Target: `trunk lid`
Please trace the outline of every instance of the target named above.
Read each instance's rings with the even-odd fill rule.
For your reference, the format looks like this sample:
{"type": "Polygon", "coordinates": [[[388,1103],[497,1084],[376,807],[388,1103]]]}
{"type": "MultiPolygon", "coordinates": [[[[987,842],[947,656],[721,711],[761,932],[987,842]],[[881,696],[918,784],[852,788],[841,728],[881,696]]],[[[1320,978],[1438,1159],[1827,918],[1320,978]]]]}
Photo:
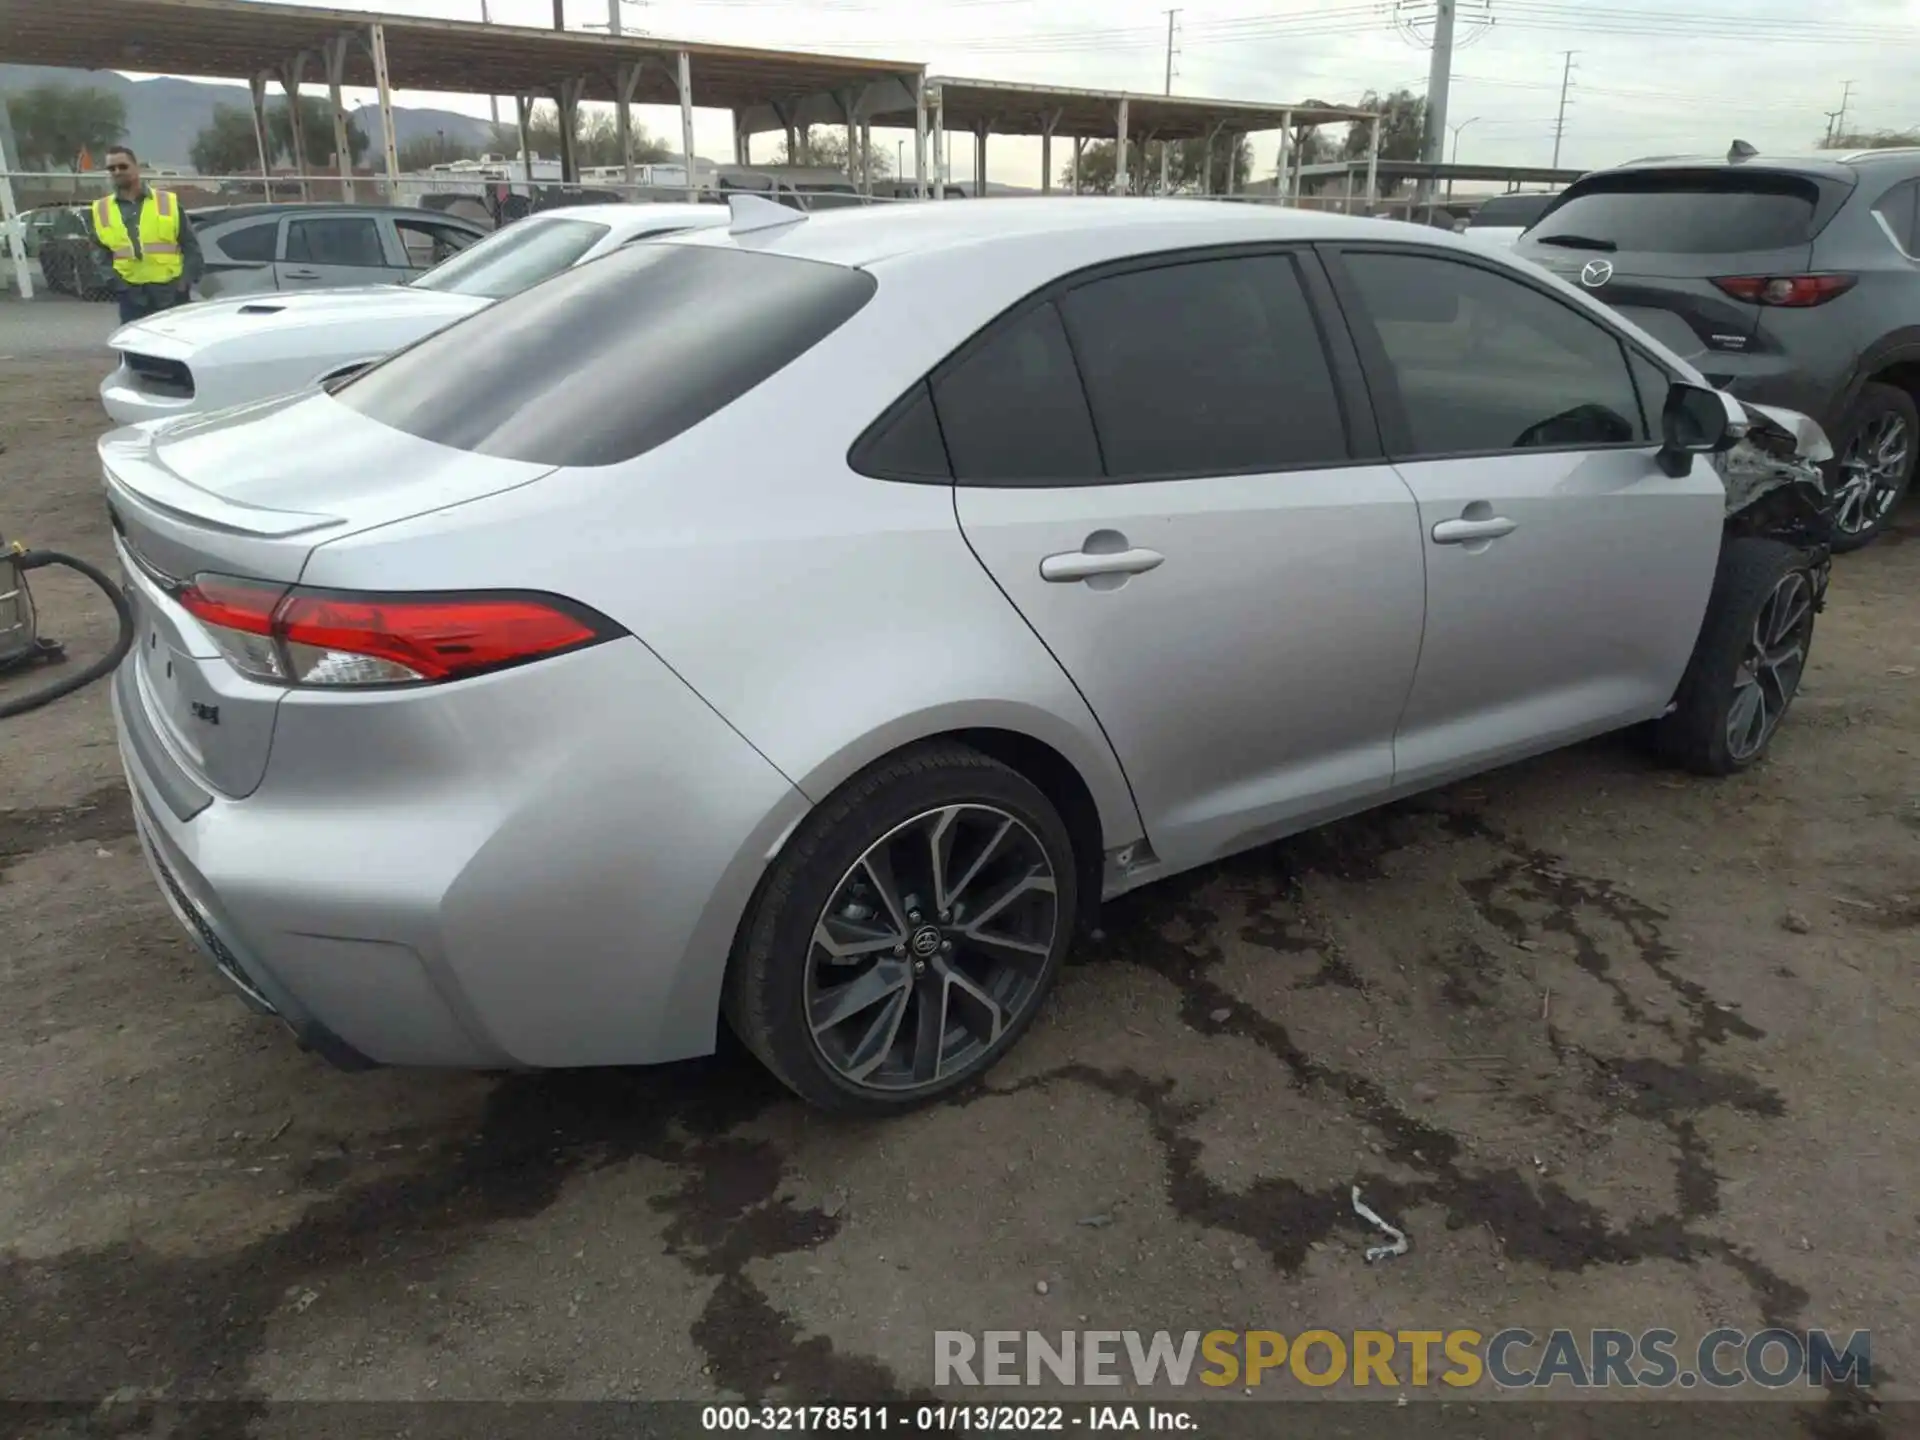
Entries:
{"type": "Polygon", "coordinates": [[[529,483],[555,467],[455,451],[390,429],[318,393],[279,398],[202,417],[115,430],[99,441],[109,509],[135,613],[134,663],[146,712],[179,760],[199,779],[231,797],[252,793],[264,772],[281,689],[249,680],[227,663],[204,627],[173,597],[197,572],[290,583],[297,581],[315,545],[529,483]]]}
{"type": "Polygon", "coordinates": [[[480,297],[401,286],[380,286],[288,294],[275,292],[196,302],[156,314],[118,329],[108,342],[114,349],[154,349],[171,355],[240,337],[314,327],[369,325],[394,317],[420,317],[446,324],[486,307],[489,301],[480,297]]]}

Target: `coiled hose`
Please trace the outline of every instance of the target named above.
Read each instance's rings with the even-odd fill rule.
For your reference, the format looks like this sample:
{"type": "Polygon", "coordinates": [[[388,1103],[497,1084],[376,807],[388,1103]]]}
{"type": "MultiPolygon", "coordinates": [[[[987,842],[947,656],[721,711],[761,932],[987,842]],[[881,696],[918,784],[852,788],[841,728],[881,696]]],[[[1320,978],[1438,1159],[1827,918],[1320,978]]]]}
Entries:
{"type": "Polygon", "coordinates": [[[32,711],[70,694],[110,674],[130,652],[134,637],[134,623],[130,603],[118,584],[99,568],[77,557],[54,551],[28,550],[11,557],[21,573],[51,565],[62,565],[79,573],[91,581],[105,594],[115,611],[118,623],[118,634],[109,652],[83,669],[35,692],[0,703],[0,720],[32,711]]]}

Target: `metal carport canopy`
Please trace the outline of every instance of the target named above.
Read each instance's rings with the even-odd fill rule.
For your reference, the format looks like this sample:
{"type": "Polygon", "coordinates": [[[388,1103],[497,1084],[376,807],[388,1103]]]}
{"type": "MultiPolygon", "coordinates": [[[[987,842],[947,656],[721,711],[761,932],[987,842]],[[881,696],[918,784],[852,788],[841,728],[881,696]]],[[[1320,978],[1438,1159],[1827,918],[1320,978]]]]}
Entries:
{"type": "MultiPolygon", "coordinates": [[[[931,113],[935,174],[946,175],[946,135],[953,130],[974,136],[976,183],[984,186],[987,137],[992,134],[1040,136],[1042,144],[1042,190],[1052,190],[1051,143],[1055,136],[1072,141],[1072,190],[1078,194],[1082,141],[1125,136],[1152,141],[1214,140],[1276,129],[1287,130],[1329,123],[1366,123],[1371,126],[1370,153],[1378,152],[1379,116],[1372,112],[1310,100],[1291,104],[1222,100],[929,75],[923,83],[923,101],[916,109],[916,127],[924,134],[931,113]]],[[[1128,155],[1117,155],[1116,188],[1123,194],[1129,191],[1128,155]]],[[[1231,162],[1225,187],[1230,195],[1236,186],[1231,162]]],[[[945,181],[935,188],[936,198],[946,196],[945,181]]]]}
{"type": "Polygon", "coordinates": [[[1115,136],[1120,104],[1127,103],[1130,132],[1162,140],[1204,139],[1211,135],[1248,134],[1291,126],[1372,121],[1374,112],[1311,101],[1288,104],[1209,99],[1123,91],[1098,90],[929,75],[925,83],[929,96],[938,93],[948,128],[974,133],[983,125],[993,134],[1042,135],[1104,139],[1115,136]]]}
{"type": "MultiPolygon", "coordinates": [[[[743,48],[629,35],[618,36],[242,0],[0,0],[0,60],[16,63],[248,80],[263,73],[276,73],[298,54],[315,54],[343,34],[364,35],[375,25],[384,31],[389,85],[396,89],[476,94],[525,95],[552,92],[565,82],[580,82],[579,100],[679,105],[678,55],[687,54],[695,104],[739,111],[773,100],[789,101],[889,82],[911,110],[912,84],[924,68],[916,63],[743,48]],[[638,83],[630,95],[620,95],[620,71],[639,63],[638,83]]],[[[357,44],[347,55],[340,81],[351,86],[378,88],[372,48],[357,44]]]]}

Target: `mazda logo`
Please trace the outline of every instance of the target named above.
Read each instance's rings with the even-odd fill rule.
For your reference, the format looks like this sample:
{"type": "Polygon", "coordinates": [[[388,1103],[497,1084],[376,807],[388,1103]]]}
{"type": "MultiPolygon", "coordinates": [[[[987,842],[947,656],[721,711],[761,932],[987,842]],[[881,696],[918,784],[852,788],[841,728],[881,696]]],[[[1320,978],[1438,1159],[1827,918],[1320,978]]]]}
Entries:
{"type": "Polygon", "coordinates": [[[1596,259],[1587,262],[1581,270],[1579,277],[1582,284],[1589,288],[1598,288],[1605,285],[1614,275],[1614,266],[1612,262],[1604,259],[1596,259]]]}

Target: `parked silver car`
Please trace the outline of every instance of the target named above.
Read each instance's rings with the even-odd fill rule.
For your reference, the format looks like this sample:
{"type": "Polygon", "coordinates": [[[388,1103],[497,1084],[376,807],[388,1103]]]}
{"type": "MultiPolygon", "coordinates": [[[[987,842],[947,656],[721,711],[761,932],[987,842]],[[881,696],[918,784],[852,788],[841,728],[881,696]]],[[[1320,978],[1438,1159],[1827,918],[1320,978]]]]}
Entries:
{"type": "Polygon", "coordinates": [[[1125,200],[898,206],[811,216],[746,197],[729,226],[631,247],[500,302],[324,392],[108,435],[100,455],[140,630],[114,696],[142,840],[176,913],[239,992],[342,1063],[562,1067],[661,1061],[708,1052],[722,1013],[782,1080],[820,1105],[887,1111],[943,1094],[993,1063],[1029,1025],[1073,937],[1103,898],[1324,821],[1588,736],[1647,721],[1674,759],[1719,774],[1759,758],[1797,689],[1825,579],[1816,468],[1778,436],[1755,448],[1742,409],[1629,324],[1548,275],[1437,231],[1259,207],[1125,200]]]}
{"type": "Polygon", "coordinates": [[[211,299],[266,292],[405,283],[491,233],[468,219],[421,208],[318,203],[242,205],[197,211],[192,216],[206,266],[198,287],[201,298],[211,299]]]}

